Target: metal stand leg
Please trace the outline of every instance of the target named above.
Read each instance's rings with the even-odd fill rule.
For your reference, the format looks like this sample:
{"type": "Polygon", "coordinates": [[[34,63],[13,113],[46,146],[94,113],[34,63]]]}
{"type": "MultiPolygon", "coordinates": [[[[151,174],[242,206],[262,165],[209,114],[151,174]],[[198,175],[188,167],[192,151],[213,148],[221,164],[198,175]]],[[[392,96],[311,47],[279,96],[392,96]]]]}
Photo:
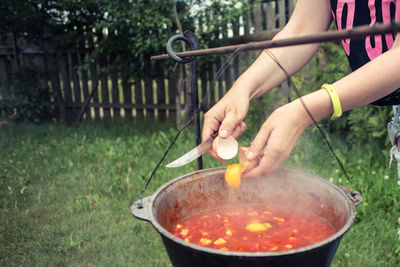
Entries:
{"type": "MultiPolygon", "coordinates": [[[[200,112],[198,95],[197,74],[197,66],[195,58],[193,57],[182,58],[177,56],[172,49],[173,43],[179,40],[186,42],[190,46],[190,50],[199,50],[199,42],[197,38],[192,31],[185,31],[183,35],[176,35],[170,38],[167,43],[166,49],[169,56],[174,60],[180,63],[185,64],[191,62],[192,82],[192,91],[191,89],[192,98],[195,128],[196,140],[196,145],[199,145],[201,143],[200,124],[200,116],[199,112],[200,112]]],[[[202,157],[197,158],[198,166],[198,170],[202,169],[203,167],[202,157]]]]}

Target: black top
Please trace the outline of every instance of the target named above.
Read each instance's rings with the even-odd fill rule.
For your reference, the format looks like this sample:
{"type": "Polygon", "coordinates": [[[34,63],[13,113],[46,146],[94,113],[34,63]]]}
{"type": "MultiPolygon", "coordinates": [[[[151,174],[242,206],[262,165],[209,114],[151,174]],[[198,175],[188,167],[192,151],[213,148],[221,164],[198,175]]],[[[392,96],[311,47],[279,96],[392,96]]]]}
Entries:
{"type": "MultiPolygon", "coordinates": [[[[356,26],[367,25],[372,26],[377,23],[390,23],[395,20],[400,22],[400,6],[396,6],[396,0],[330,0],[332,14],[338,29],[350,29],[356,26]]],[[[358,39],[351,39],[342,40],[342,44],[347,56],[351,69],[354,71],[383,53],[392,47],[395,38],[395,34],[386,34],[384,35],[369,36],[358,39]]],[[[393,105],[400,104],[400,88],[392,93],[372,103],[376,105],[393,105]]]]}

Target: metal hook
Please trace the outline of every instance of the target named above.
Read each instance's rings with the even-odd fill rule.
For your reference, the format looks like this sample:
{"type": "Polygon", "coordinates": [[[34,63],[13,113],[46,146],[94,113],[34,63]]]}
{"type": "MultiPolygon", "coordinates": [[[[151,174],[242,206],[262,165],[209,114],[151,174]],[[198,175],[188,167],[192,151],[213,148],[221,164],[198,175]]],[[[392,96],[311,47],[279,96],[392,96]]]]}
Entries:
{"type": "Polygon", "coordinates": [[[180,63],[187,63],[192,61],[193,59],[194,61],[194,57],[188,57],[182,58],[176,55],[177,54],[173,51],[172,46],[175,41],[181,40],[185,42],[189,45],[191,50],[193,50],[193,45],[191,41],[186,37],[182,35],[175,35],[170,38],[167,43],[166,48],[168,55],[174,60],[180,63]]]}

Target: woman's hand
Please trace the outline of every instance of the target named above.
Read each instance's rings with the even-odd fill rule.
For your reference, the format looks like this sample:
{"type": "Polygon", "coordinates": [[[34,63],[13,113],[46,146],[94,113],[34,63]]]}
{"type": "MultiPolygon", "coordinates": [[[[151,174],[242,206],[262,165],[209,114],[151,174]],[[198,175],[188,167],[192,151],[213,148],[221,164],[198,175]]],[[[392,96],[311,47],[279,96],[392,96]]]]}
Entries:
{"type": "Polygon", "coordinates": [[[304,131],[312,122],[308,115],[299,101],[294,101],[277,109],[270,115],[261,128],[250,147],[250,151],[247,155],[247,159],[251,160],[257,157],[260,157],[259,165],[243,174],[243,178],[253,177],[261,175],[267,175],[276,170],[279,166],[290,154],[298,139],[304,131]]]}
{"type": "MultiPolygon", "coordinates": [[[[243,120],[248,111],[250,100],[248,96],[238,90],[232,90],[227,92],[223,98],[218,102],[205,114],[202,135],[203,142],[216,132],[218,132],[220,137],[224,139],[231,135],[236,139],[240,137],[246,128],[246,124],[243,120]]],[[[223,160],[217,156],[214,151],[210,150],[209,154],[222,162],[223,160]]]]}

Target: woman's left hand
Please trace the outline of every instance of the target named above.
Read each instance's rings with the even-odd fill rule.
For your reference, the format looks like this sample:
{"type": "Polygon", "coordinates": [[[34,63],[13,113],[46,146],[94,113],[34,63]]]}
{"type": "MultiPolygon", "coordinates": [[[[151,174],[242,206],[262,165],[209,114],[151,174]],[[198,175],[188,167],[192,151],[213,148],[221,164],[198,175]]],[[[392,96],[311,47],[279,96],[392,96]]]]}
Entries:
{"type": "Polygon", "coordinates": [[[250,151],[247,155],[247,159],[251,160],[257,157],[260,157],[259,165],[243,174],[243,178],[247,178],[262,175],[267,175],[276,170],[279,166],[290,154],[298,139],[304,131],[312,122],[301,103],[297,100],[280,107],[273,112],[264,123],[250,146],[250,151]]]}

